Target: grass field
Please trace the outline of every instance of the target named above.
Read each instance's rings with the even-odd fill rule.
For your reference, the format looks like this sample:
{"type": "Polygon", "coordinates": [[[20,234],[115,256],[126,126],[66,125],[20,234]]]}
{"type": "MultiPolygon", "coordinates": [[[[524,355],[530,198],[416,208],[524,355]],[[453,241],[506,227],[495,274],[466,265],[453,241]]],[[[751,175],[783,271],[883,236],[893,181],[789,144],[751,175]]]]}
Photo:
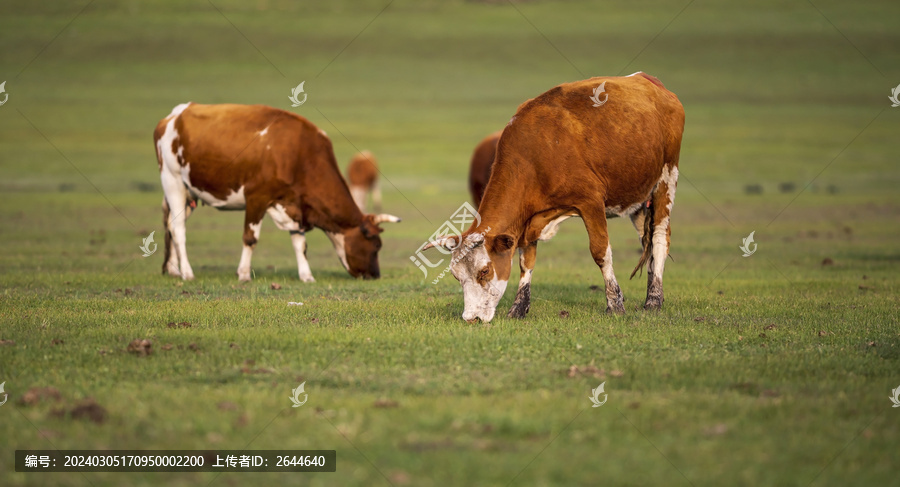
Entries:
{"type": "Polygon", "coordinates": [[[297,483],[310,486],[589,485],[896,485],[900,414],[887,398],[900,383],[900,204],[897,138],[900,113],[886,98],[900,81],[900,5],[896,2],[779,1],[513,2],[294,2],[282,1],[96,2],[7,4],[0,19],[0,79],[10,97],[0,110],[0,377],[9,396],[0,409],[0,482],[4,485],[244,485],[297,483]],[[653,74],[679,95],[687,114],[663,312],[640,312],[646,279],[626,279],[640,254],[630,221],[610,222],[617,274],[626,296],[626,315],[606,316],[601,276],[590,256],[581,221],[571,220],[539,250],[531,312],[524,321],[505,319],[514,292],[508,291],[492,324],[467,324],[461,319],[462,293],[451,276],[432,286],[408,257],[465,200],[468,157],[481,137],[504,126],[520,103],[562,82],[641,70],[653,74]],[[383,168],[386,210],[404,219],[385,228],[380,281],[356,281],[346,275],[322,232],[309,233],[309,258],[317,283],[299,283],[289,237],[267,220],[254,259],[254,281],[237,282],[242,215],[201,208],[188,222],[188,251],[198,279],[188,283],[160,275],[162,251],[144,259],[138,247],[151,230],[162,241],[161,194],[151,135],[156,122],[184,101],[260,103],[296,111],[329,133],[342,166],[357,149],[371,149],[383,168]],[[336,473],[14,473],[15,449],[337,449],[336,473]],[[144,357],[125,351],[134,338],[153,341],[153,354],[144,357]],[[305,80],[308,103],[290,109],[290,89],[305,80]],[[308,403],[293,409],[287,396],[305,380],[308,403]],[[608,402],[594,409],[587,397],[604,380],[608,402]],[[759,250],[747,259],[737,247],[752,230],[759,250]],[[58,399],[26,393],[45,386],[57,389],[58,399]],[[89,403],[97,421],[71,413],[89,403]]]}

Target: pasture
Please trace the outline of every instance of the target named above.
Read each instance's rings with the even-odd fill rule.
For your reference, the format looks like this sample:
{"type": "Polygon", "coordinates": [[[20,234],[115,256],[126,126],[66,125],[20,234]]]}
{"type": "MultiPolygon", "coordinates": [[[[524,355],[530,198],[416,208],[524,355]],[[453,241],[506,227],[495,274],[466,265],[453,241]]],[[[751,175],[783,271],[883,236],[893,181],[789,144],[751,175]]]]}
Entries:
{"type": "Polygon", "coordinates": [[[125,1],[6,4],[0,23],[0,78],[9,96],[0,113],[0,376],[9,399],[0,409],[0,484],[17,486],[240,485],[299,483],[312,486],[587,485],[889,485],[896,482],[900,413],[887,397],[900,385],[900,170],[897,165],[900,112],[886,98],[900,81],[900,3],[887,1],[635,2],[453,2],[125,1]],[[433,285],[408,258],[465,200],[470,152],[483,137],[505,125],[520,103],[561,83],[599,75],[625,75],[641,70],[658,77],[684,103],[686,120],[662,312],[643,312],[646,275],[627,280],[641,252],[637,236],[627,219],[609,222],[615,270],[626,299],[625,316],[606,316],[601,274],[592,260],[581,220],[568,220],[555,239],[539,246],[529,315],[523,321],[504,318],[516,291],[511,283],[491,324],[463,322],[461,288],[450,275],[433,285]],[[253,282],[238,283],[242,214],[199,207],[187,223],[188,251],[197,279],[188,283],[162,275],[161,191],[152,138],[153,128],[176,104],[186,102],[267,104],[303,115],[329,134],[342,170],[357,150],[370,149],[380,161],[385,210],[404,219],[384,228],[380,281],[352,280],[321,231],[307,234],[314,284],[300,283],[289,237],[266,218],[253,261],[253,282]],[[26,474],[13,472],[15,449],[335,449],[336,473],[144,473],[26,474]],[[161,250],[145,258],[138,247],[152,230],[161,250]],[[292,409],[288,396],[304,380],[308,403],[292,409]],[[587,397],[603,381],[609,401],[594,409],[587,397]],[[288,95],[304,80],[307,102],[291,109],[288,95]],[[126,351],[135,338],[153,342],[148,357],[126,351]],[[757,250],[745,258],[738,246],[753,231],[757,250]],[[50,387],[60,393],[41,396],[33,389],[50,387]]]}

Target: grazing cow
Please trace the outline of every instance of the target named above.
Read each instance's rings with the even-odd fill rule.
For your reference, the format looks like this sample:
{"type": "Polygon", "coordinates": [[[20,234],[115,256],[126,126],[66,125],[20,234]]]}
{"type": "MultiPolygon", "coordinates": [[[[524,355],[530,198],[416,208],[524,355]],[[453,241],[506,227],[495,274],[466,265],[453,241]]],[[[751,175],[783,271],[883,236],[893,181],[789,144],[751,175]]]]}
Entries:
{"type": "Polygon", "coordinates": [[[536,242],[552,238],[562,221],[573,216],[581,217],[588,232],[592,257],[600,269],[605,282],[607,312],[624,313],[623,297],[614,275],[607,228],[607,217],[629,216],[641,237],[643,252],[632,276],[648,262],[648,288],[644,309],[659,309],[663,301],[662,277],[670,240],[669,218],[675,194],[685,113],[677,97],[652,76],[639,72],[626,77],[602,77],[562,84],[521,105],[501,135],[491,177],[479,209],[481,220],[458,237],[446,237],[430,244],[452,249],[451,272],[463,284],[465,321],[490,321],[507,286],[515,250],[519,248],[520,280],[517,294],[508,317],[524,317],[530,307],[530,285],[536,257],[536,242]]]}
{"type": "Polygon", "coordinates": [[[483,195],[491,174],[491,169],[495,156],[497,147],[502,131],[498,131],[488,136],[477,145],[471,159],[469,177],[469,190],[476,208],[480,205],[483,195]]]}
{"type": "Polygon", "coordinates": [[[378,179],[378,169],[377,162],[373,154],[369,150],[364,150],[353,157],[350,162],[347,169],[347,177],[350,191],[354,201],[361,211],[365,212],[365,205],[367,194],[371,192],[373,200],[375,211],[381,211],[381,192],[378,179]]]}
{"type": "Polygon", "coordinates": [[[163,272],[189,280],[195,278],[186,254],[185,222],[197,200],[221,210],[245,210],[243,250],[237,273],[241,281],[251,280],[251,256],[259,237],[262,218],[267,212],[280,230],[289,230],[297,260],[300,280],[314,282],[306,256],[305,232],[315,227],[323,230],[331,240],[343,266],[354,277],[379,278],[378,252],[382,245],[379,223],[401,221],[392,215],[364,215],[354,203],[337,166],[331,142],[325,133],[303,117],[279,109],[258,105],[206,105],[187,103],[178,106],[157,125],[154,136],[164,196],[162,205],[166,233],[163,272]]]}

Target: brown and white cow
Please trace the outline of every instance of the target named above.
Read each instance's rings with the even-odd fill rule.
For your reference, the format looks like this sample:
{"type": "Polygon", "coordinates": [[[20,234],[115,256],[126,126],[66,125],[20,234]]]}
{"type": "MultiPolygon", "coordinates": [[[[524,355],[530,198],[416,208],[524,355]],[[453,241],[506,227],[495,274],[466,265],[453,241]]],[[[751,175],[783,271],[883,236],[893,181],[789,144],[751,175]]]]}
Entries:
{"type": "Polygon", "coordinates": [[[377,162],[373,154],[369,150],[364,150],[353,157],[350,162],[347,169],[347,178],[350,191],[354,201],[361,211],[365,211],[365,204],[367,195],[371,192],[375,211],[381,211],[381,192],[378,177],[378,169],[377,162]]]}
{"type": "Polygon", "coordinates": [[[379,278],[378,252],[382,245],[379,223],[401,221],[392,215],[364,215],[355,204],[337,166],[331,142],[325,133],[303,117],[282,110],[260,105],[205,105],[188,103],[179,105],[156,126],[154,136],[164,196],[162,207],[166,232],[163,272],[188,280],[195,278],[186,254],[185,222],[198,200],[220,210],[245,210],[243,250],[237,273],[241,281],[251,280],[251,256],[259,237],[262,218],[268,213],[280,230],[289,230],[297,260],[300,280],[314,282],[306,256],[305,232],[315,227],[323,230],[331,240],[343,266],[354,277],[379,278]]]}
{"type": "Polygon", "coordinates": [[[498,131],[486,137],[476,146],[471,159],[469,177],[469,190],[476,208],[480,205],[485,189],[490,178],[492,163],[493,165],[497,147],[502,131],[498,131]]]}
{"type": "Polygon", "coordinates": [[[479,209],[481,220],[458,238],[448,237],[432,244],[452,249],[451,273],[463,284],[465,320],[491,321],[508,283],[515,250],[519,249],[521,274],[517,296],[507,316],[523,318],[530,308],[530,287],[538,242],[553,237],[561,221],[576,215],[582,218],[590,240],[590,251],[605,280],[607,312],[624,313],[623,297],[614,275],[606,219],[615,216],[629,216],[642,238],[643,254],[632,276],[649,260],[648,287],[644,309],[659,309],[663,301],[662,277],[670,240],[669,218],[675,194],[685,113],[677,97],[652,76],[639,72],[626,77],[597,77],[556,87],[522,104],[501,135],[491,177],[479,209]]]}

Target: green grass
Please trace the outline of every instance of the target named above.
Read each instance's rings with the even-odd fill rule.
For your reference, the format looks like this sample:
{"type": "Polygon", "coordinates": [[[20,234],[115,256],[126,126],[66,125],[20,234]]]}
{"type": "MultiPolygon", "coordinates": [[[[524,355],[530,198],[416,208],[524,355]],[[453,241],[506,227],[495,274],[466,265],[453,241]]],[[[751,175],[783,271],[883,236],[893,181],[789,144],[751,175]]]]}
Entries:
{"type": "MultiPolygon", "coordinates": [[[[825,18],[808,2],[694,2],[654,40],[685,3],[576,2],[492,3],[395,1],[347,49],[384,3],[215,2],[228,21],[208,3],[97,1],[54,39],[82,5],[16,5],[0,16],[0,78],[11,98],[0,110],[0,340],[0,379],[10,397],[0,409],[0,480],[5,485],[240,485],[300,481],[307,485],[816,485],[891,485],[900,441],[900,413],[887,398],[900,383],[899,174],[895,158],[900,109],[890,109],[887,95],[900,79],[896,2],[814,2],[825,18]],[[567,222],[553,241],[540,245],[529,318],[471,325],[461,321],[462,293],[451,276],[432,286],[409,261],[410,254],[463,202],[470,151],[484,135],[505,125],[519,103],[563,81],[641,70],[657,75],[685,104],[687,120],[662,313],[639,312],[646,279],[626,279],[640,253],[629,221],[610,221],[617,274],[626,296],[626,316],[606,316],[603,296],[588,287],[602,283],[579,219],[567,222]],[[342,166],[357,148],[373,150],[382,166],[387,210],[404,218],[385,229],[381,281],[356,281],[346,275],[322,232],[309,233],[309,257],[317,283],[299,283],[288,236],[266,221],[254,259],[254,282],[238,283],[241,215],[202,208],[188,221],[189,253],[198,280],[186,283],[160,275],[161,252],[143,259],[137,246],[151,230],[161,240],[160,189],[150,134],[157,121],[181,101],[263,103],[287,109],[291,88],[305,79],[310,101],[295,110],[329,132],[342,166]],[[307,474],[25,474],[12,472],[14,449],[336,449],[338,472],[307,474]],[[91,397],[108,412],[102,425],[53,414],[91,397]],[[61,402],[19,403],[27,389],[48,386],[61,390],[61,402]],[[144,358],[125,352],[132,339],[151,339],[154,353],[144,358]],[[309,401],[301,408],[290,408],[289,391],[305,380],[309,401]],[[594,409],[587,396],[603,380],[610,399],[594,409]],[[759,248],[745,259],[737,246],[753,230],[759,248]],[[763,186],[762,196],[743,193],[750,183],[763,186]],[[168,322],[190,322],[190,328],[168,328],[168,322]]],[[[503,313],[512,302],[511,290],[499,305],[503,313]]]]}

